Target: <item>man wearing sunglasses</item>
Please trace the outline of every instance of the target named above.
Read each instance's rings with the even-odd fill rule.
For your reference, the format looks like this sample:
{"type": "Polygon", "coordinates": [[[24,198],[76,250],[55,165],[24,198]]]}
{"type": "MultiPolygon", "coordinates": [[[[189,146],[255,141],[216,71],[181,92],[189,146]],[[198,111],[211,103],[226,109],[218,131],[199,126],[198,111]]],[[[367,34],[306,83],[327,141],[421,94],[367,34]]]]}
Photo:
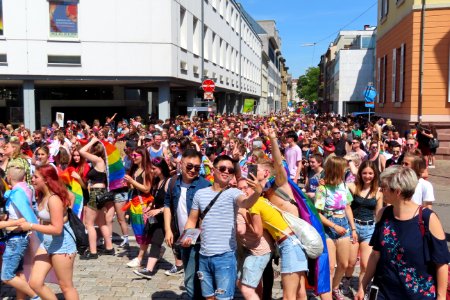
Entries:
{"type": "Polygon", "coordinates": [[[392,153],[392,157],[387,160],[386,163],[386,168],[387,168],[393,165],[401,165],[403,160],[403,155],[401,152],[401,145],[394,141],[392,143],[391,141],[392,153]]]}
{"type": "MultiPolygon", "coordinates": [[[[235,163],[228,155],[221,155],[214,160],[213,167],[214,182],[213,186],[199,190],[195,195],[191,211],[185,229],[195,228],[201,214],[216,196],[218,197],[213,205],[203,219],[200,226],[201,230],[201,244],[198,275],[201,283],[202,296],[208,299],[230,299],[234,297],[237,274],[237,265],[235,253],[236,249],[236,213],[238,207],[249,208],[254,204],[261,195],[263,187],[255,177],[246,179],[249,187],[255,191],[251,196],[247,196],[236,188],[227,188],[235,174],[235,163]]],[[[188,238],[182,245],[189,246],[191,242],[188,238]]]]}
{"type": "MultiPolygon", "coordinates": [[[[186,149],[181,158],[180,169],[181,173],[172,177],[165,198],[164,208],[165,240],[169,247],[173,247],[178,237],[183,231],[191,209],[195,193],[199,190],[211,186],[210,182],[199,176],[202,155],[194,149],[186,149]]],[[[201,299],[201,292],[200,283],[197,274],[199,264],[198,259],[199,255],[200,245],[196,245],[188,247],[182,248],[180,252],[184,270],[184,282],[189,299],[201,299]]]]}

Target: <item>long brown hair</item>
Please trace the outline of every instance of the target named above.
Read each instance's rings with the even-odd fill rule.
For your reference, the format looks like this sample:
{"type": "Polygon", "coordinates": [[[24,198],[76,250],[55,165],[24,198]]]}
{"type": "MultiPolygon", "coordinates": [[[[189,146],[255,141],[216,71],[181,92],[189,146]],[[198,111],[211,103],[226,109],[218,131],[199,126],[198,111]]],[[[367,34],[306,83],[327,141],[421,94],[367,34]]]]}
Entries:
{"type": "MultiPolygon", "coordinates": [[[[145,147],[141,146],[138,146],[133,152],[140,154],[142,157],[142,163],[141,161],[142,168],[144,172],[144,177],[145,183],[149,184],[151,185],[153,180],[152,179],[152,164],[150,160],[150,156],[149,153],[145,147]]],[[[134,176],[135,171],[139,168],[137,164],[133,164],[130,169],[127,175],[134,176]]]]}
{"type": "Polygon", "coordinates": [[[369,195],[373,195],[377,193],[379,185],[379,173],[374,163],[374,162],[366,160],[359,167],[355,182],[355,195],[359,195],[363,188],[364,184],[364,183],[362,179],[362,174],[363,170],[367,168],[371,168],[372,169],[374,173],[374,177],[371,183],[370,184],[370,188],[369,195]]]}

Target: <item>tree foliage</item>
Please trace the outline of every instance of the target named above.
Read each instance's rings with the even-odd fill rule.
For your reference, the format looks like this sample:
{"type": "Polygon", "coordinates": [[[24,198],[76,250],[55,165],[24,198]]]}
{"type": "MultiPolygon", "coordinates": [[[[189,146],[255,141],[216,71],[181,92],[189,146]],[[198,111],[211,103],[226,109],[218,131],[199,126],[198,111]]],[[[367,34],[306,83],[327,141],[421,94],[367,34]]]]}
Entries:
{"type": "Polygon", "coordinates": [[[300,75],[297,86],[297,92],[300,98],[305,99],[310,102],[318,100],[318,96],[319,80],[320,71],[319,67],[309,67],[304,75],[300,75]]]}

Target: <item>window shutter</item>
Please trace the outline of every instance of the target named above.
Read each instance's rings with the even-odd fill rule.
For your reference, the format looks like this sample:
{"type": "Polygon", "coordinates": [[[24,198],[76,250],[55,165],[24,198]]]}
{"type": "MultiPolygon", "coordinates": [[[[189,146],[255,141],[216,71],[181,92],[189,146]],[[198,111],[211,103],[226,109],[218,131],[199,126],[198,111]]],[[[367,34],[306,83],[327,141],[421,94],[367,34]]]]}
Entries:
{"type": "Polygon", "coordinates": [[[394,48],[392,54],[393,54],[392,61],[392,89],[391,87],[392,94],[391,98],[392,102],[395,102],[396,100],[396,66],[397,68],[396,61],[396,53],[397,49],[394,48]]]}
{"type": "Polygon", "coordinates": [[[399,82],[399,101],[402,102],[404,101],[404,74],[405,56],[405,45],[404,42],[401,46],[400,53],[400,72],[399,77],[400,75],[399,82]]]}

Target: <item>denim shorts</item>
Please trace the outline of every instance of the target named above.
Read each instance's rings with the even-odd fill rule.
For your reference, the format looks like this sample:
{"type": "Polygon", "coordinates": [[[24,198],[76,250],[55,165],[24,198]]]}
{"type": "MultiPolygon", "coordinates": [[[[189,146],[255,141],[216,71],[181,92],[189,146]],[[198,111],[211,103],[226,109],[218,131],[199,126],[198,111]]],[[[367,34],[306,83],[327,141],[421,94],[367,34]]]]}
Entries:
{"type": "Polygon", "coordinates": [[[241,283],[247,286],[254,288],[258,286],[261,279],[264,271],[271,258],[271,252],[260,256],[254,255],[250,255],[246,256],[244,260],[242,274],[241,283]]]}
{"type": "Polygon", "coordinates": [[[281,260],[281,273],[292,273],[299,272],[308,271],[308,263],[306,255],[300,244],[300,242],[296,236],[290,236],[279,245],[278,246],[279,252],[281,260]]]}
{"type": "Polygon", "coordinates": [[[375,226],[375,224],[369,225],[362,225],[355,222],[356,230],[356,231],[358,235],[358,242],[360,243],[365,242],[369,243],[372,236],[374,232],[375,226]]]}
{"type": "Polygon", "coordinates": [[[340,236],[333,228],[326,226],[324,226],[324,230],[325,232],[326,238],[330,239],[335,240],[342,238],[349,237],[350,235],[350,228],[347,217],[338,218],[338,217],[329,216],[326,218],[332,222],[332,223],[345,228],[348,231],[342,236],[340,236]]]}
{"type": "Polygon", "coordinates": [[[43,240],[41,243],[40,247],[46,250],[48,254],[73,254],[77,252],[75,241],[75,236],[71,227],[70,226],[69,222],[65,222],[63,230],[60,235],[53,235],[43,234],[43,240]]]}
{"type": "Polygon", "coordinates": [[[119,192],[114,194],[114,203],[120,203],[128,201],[128,192],[126,191],[124,192],[119,192]]]}
{"type": "Polygon", "coordinates": [[[237,268],[236,257],[234,251],[224,253],[212,256],[205,256],[200,254],[199,265],[199,270],[197,273],[201,284],[202,296],[206,298],[214,296],[218,299],[233,299],[234,295],[237,275],[237,268]]]}
{"type": "Polygon", "coordinates": [[[6,241],[6,247],[3,256],[2,266],[1,271],[1,280],[5,281],[13,279],[17,273],[23,270],[23,259],[27,248],[29,243],[28,235],[18,236],[13,237],[6,241]]]}

